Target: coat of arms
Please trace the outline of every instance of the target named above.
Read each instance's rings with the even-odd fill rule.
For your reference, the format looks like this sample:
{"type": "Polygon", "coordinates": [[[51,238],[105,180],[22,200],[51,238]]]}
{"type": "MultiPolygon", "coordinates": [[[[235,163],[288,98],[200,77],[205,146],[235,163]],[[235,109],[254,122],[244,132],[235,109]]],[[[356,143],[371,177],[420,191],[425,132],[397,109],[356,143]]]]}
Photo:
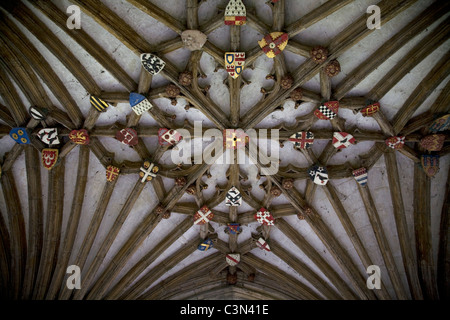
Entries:
{"type": "Polygon", "coordinates": [[[57,162],[59,153],[58,149],[43,149],[42,152],[42,162],[44,167],[49,170],[52,169],[57,162]]]}
{"type": "Polygon", "coordinates": [[[90,99],[91,106],[95,108],[97,111],[101,112],[105,112],[108,107],[109,107],[108,103],[107,103],[101,99],[93,96],[91,96],[90,99]]]}
{"type": "Polygon", "coordinates": [[[352,171],[352,173],[356,181],[362,186],[366,186],[368,178],[368,176],[366,168],[363,167],[352,171]]]}
{"type": "Polygon", "coordinates": [[[49,145],[55,145],[60,144],[60,141],[58,136],[58,132],[57,128],[43,128],[45,129],[41,129],[37,134],[38,138],[43,142],[49,145]]]}
{"type": "Polygon", "coordinates": [[[194,224],[198,225],[202,225],[208,223],[214,216],[214,215],[207,206],[202,206],[194,215],[194,224]]]}
{"type": "Polygon", "coordinates": [[[312,132],[306,131],[308,132],[298,132],[292,135],[288,140],[294,143],[294,148],[298,150],[302,149],[306,149],[311,148],[314,142],[314,135],[312,132]]]}
{"type": "Polygon", "coordinates": [[[226,198],[226,202],[224,203],[228,206],[240,206],[242,203],[242,196],[240,192],[237,188],[233,186],[227,193],[226,198]]]}
{"type": "Polygon", "coordinates": [[[118,176],[120,172],[120,169],[114,166],[110,165],[108,165],[106,169],[106,178],[108,182],[113,182],[118,176]]]}
{"type": "Polygon", "coordinates": [[[138,136],[136,130],[135,130],[131,128],[126,128],[121,130],[116,133],[116,139],[123,143],[124,144],[131,146],[133,146],[137,144],[138,142],[138,136]]]}
{"type": "Polygon", "coordinates": [[[18,127],[11,129],[11,131],[9,133],[10,137],[19,144],[30,144],[30,137],[29,137],[27,129],[23,127],[18,127]]]}
{"type": "Polygon", "coordinates": [[[72,130],[69,135],[69,139],[76,144],[85,145],[89,144],[90,140],[88,132],[86,129],[82,129],[78,130],[72,130]]]}
{"type": "Polygon", "coordinates": [[[256,220],[260,223],[264,225],[274,225],[274,219],[272,215],[267,209],[263,208],[260,208],[254,216],[256,220]]]}
{"type": "Polygon", "coordinates": [[[430,132],[435,133],[448,130],[450,127],[450,114],[448,114],[443,116],[442,116],[434,120],[429,129],[430,132]]]}
{"type": "Polygon", "coordinates": [[[248,143],[248,135],[241,129],[225,129],[223,132],[223,137],[224,145],[225,149],[237,149],[244,148],[246,143],[248,143]]]}
{"type": "Polygon", "coordinates": [[[143,183],[151,180],[156,177],[159,170],[159,167],[153,163],[146,159],[140,169],[139,176],[141,179],[141,183],[143,183]]]}
{"type": "Polygon", "coordinates": [[[287,33],[279,32],[272,32],[272,33],[265,35],[263,39],[259,41],[258,42],[263,51],[269,58],[273,58],[284,50],[288,42],[289,38],[288,34],[287,33]]]}
{"type": "Polygon", "coordinates": [[[48,113],[48,109],[46,109],[33,106],[29,108],[29,112],[32,118],[33,118],[38,121],[44,121],[46,118],[48,113]]]}
{"type": "Polygon", "coordinates": [[[445,135],[441,134],[433,134],[425,137],[420,140],[420,146],[426,150],[429,151],[440,151],[442,148],[444,144],[445,140],[445,135]]]}
{"type": "Polygon", "coordinates": [[[259,248],[263,250],[271,252],[270,247],[266,241],[266,240],[261,237],[256,241],[256,244],[259,248]]]}
{"type": "Polygon", "coordinates": [[[316,109],[314,113],[316,117],[322,120],[330,120],[336,117],[338,112],[339,106],[339,102],[337,101],[329,101],[320,105],[318,109],[316,109]]]}
{"type": "Polygon", "coordinates": [[[376,113],[380,110],[380,103],[378,102],[372,102],[374,103],[369,103],[365,108],[361,109],[361,113],[364,117],[371,116],[376,113]]]}
{"type": "Polygon", "coordinates": [[[175,145],[176,144],[181,140],[183,139],[182,135],[177,131],[173,129],[161,128],[158,131],[158,141],[161,146],[175,145]]]}
{"type": "Polygon", "coordinates": [[[311,179],[315,184],[322,185],[326,185],[329,179],[327,169],[324,167],[315,165],[308,169],[308,173],[311,179]]]}
{"type": "Polygon", "coordinates": [[[403,136],[392,136],[394,137],[387,138],[385,141],[386,145],[391,148],[394,149],[402,149],[405,143],[405,137],[403,136]]]}
{"type": "Polygon", "coordinates": [[[132,109],[137,115],[141,115],[153,107],[146,97],[140,94],[131,92],[129,98],[129,102],[132,109]]]}
{"type": "Polygon", "coordinates": [[[226,255],[226,261],[230,266],[234,266],[238,264],[240,261],[240,254],[236,253],[230,253],[226,255]]]}
{"type": "Polygon", "coordinates": [[[244,25],[246,22],[246,9],[244,5],[241,0],[230,0],[225,10],[225,25],[244,25]]]}
{"type": "Polygon", "coordinates": [[[198,247],[198,250],[203,251],[207,251],[209,249],[213,247],[213,242],[212,240],[208,238],[203,241],[202,242],[198,247]]]}
{"type": "Polygon", "coordinates": [[[231,77],[235,79],[239,77],[243,71],[244,70],[245,60],[245,52],[226,52],[225,55],[225,66],[227,71],[231,77]]]}
{"type": "Polygon", "coordinates": [[[334,132],[333,135],[332,143],[334,147],[338,149],[342,149],[346,148],[351,145],[356,143],[356,141],[354,137],[350,134],[345,132],[334,132]]]}
{"type": "Polygon", "coordinates": [[[240,234],[242,231],[242,229],[239,223],[227,223],[227,226],[225,230],[226,233],[235,235],[236,234],[240,234]]]}
{"type": "Polygon", "coordinates": [[[151,74],[154,75],[158,74],[165,66],[165,62],[160,58],[153,54],[149,53],[145,53],[141,55],[141,61],[143,68],[151,74]]]}
{"type": "Polygon", "coordinates": [[[435,176],[439,171],[439,155],[422,155],[421,158],[421,165],[423,169],[427,176],[431,178],[435,176]]]}

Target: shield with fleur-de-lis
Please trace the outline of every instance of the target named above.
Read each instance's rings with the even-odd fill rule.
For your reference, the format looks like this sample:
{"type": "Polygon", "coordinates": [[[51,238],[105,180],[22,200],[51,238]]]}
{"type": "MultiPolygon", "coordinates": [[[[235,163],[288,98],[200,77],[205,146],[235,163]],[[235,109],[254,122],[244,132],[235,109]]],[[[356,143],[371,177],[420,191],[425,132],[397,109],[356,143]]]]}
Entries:
{"type": "Polygon", "coordinates": [[[85,145],[89,144],[90,140],[88,132],[86,129],[82,129],[78,130],[72,130],[69,135],[69,139],[76,144],[85,145]]]}
{"type": "Polygon", "coordinates": [[[421,158],[421,164],[422,168],[428,177],[432,178],[433,177],[439,172],[439,155],[422,155],[421,158]]]}
{"type": "Polygon", "coordinates": [[[362,186],[366,186],[368,180],[368,176],[366,168],[363,167],[352,171],[352,173],[356,181],[362,186]]]}
{"type": "Polygon", "coordinates": [[[440,151],[442,148],[444,144],[445,139],[445,135],[441,134],[433,134],[425,137],[420,140],[420,146],[426,150],[429,151],[440,151]]]}
{"type": "Polygon", "coordinates": [[[271,251],[270,247],[267,242],[264,238],[260,237],[256,242],[256,245],[262,250],[269,251],[269,252],[271,251]]]}
{"type": "Polygon", "coordinates": [[[202,225],[207,223],[211,220],[213,219],[214,215],[209,208],[205,205],[204,204],[194,215],[194,224],[198,225],[202,225]]]}
{"type": "Polygon", "coordinates": [[[154,75],[158,74],[165,66],[165,62],[162,59],[155,55],[150,53],[145,53],[141,55],[141,63],[144,69],[151,74],[154,75]]]}
{"type": "Polygon", "coordinates": [[[385,140],[386,145],[391,148],[397,150],[403,148],[403,147],[405,143],[405,137],[403,136],[392,136],[394,137],[390,137],[385,140]]]}
{"type": "Polygon", "coordinates": [[[230,0],[228,4],[225,9],[225,25],[244,25],[246,22],[246,10],[245,6],[242,2],[242,0],[230,0]]]}
{"type": "Polygon", "coordinates": [[[262,208],[258,210],[254,216],[256,220],[260,223],[264,225],[274,225],[274,218],[270,212],[271,211],[269,211],[263,207],[262,208]]]}
{"type": "Polygon", "coordinates": [[[339,101],[329,101],[322,103],[319,107],[319,108],[314,111],[314,115],[318,118],[322,120],[330,120],[334,119],[337,115],[339,108],[339,101]]]}
{"type": "Polygon", "coordinates": [[[314,135],[312,132],[308,131],[306,132],[298,132],[292,135],[288,140],[294,143],[294,148],[298,150],[311,148],[314,142],[314,135]]]}
{"type": "Polygon", "coordinates": [[[120,172],[120,169],[114,166],[110,165],[108,165],[106,169],[106,178],[108,182],[113,182],[118,176],[120,172]]]}
{"type": "Polygon", "coordinates": [[[137,115],[141,115],[152,108],[153,107],[152,105],[146,97],[140,94],[132,92],[129,97],[129,102],[132,109],[137,115]]]}
{"type": "Polygon", "coordinates": [[[380,109],[380,103],[378,102],[369,102],[367,106],[360,110],[360,112],[364,117],[371,116],[378,112],[380,109]]]}
{"type": "Polygon", "coordinates": [[[351,145],[356,143],[356,141],[354,137],[350,134],[345,132],[334,132],[332,142],[333,146],[337,149],[342,149],[346,148],[351,145]]]}
{"type": "Polygon", "coordinates": [[[226,255],[226,261],[230,266],[234,266],[238,264],[240,261],[240,254],[236,253],[230,253],[226,255]]]}
{"type": "Polygon", "coordinates": [[[322,166],[314,165],[316,166],[313,166],[308,169],[308,173],[311,179],[315,184],[322,185],[326,185],[329,179],[328,174],[328,172],[326,168],[322,166]]]}
{"type": "Polygon", "coordinates": [[[211,239],[207,238],[208,239],[203,240],[197,248],[201,251],[206,251],[211,248],[213,247],[213,241],[211,239]]]}
{"type": "Polygon", "coordinates": [[[224,203],[228,206],[240,206],[242,203],[242,196],[240,192],[237,188],[233,186],[227,193],[226,198],[226,202],[224,203]]]}
{"type": "Polygon", "coordinates": [[[280,32],[272,32],[272,33],[265,35],[262,40],[258,41],[258,43],[263,51],[269,58],[273,58],[278,55],[284,50],[287,45],[290,36],[286,33],[280,32]]]}
{"type": "Polygon", "coordinates": [[[135,146],[138,142],[138,138],[137,131],[131,128],[124,128],[116,133],[116,139],[124,144],[131,146],[135,146]]]}
{"type": "Polygon", "coordinates": [[[182,135],[177,131],[173,129],[161,128],[158,131],[158,141],[161,146],[176,145],[179,141],[183,139],[182,135]]]}
{"type": "Polygon", "coordinates": [[[243,71],[244,70],[245,60],[245,52],[226,52],[225,55],[225,66],[227,71],[231,77],[235,79],[239,77],[243,71]]]}

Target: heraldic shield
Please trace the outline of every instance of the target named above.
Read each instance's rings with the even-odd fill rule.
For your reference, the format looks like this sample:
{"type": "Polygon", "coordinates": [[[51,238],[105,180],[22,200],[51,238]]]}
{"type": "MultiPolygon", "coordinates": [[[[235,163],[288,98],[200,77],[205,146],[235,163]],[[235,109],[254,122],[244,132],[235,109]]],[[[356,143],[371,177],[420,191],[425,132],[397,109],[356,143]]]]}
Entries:
{"type": "Polygon", "coordinates": [[[85,145],[89,144],[90,140],[88,132],[86,129],[82,129],[78,130],[72,130],[69,135],[69,139],[76,144],[85,145]]]}
{"type": "Polygon", "coordinates": [[[330,120],[334,119],[337,115],[339,107],[339,101],[328,101],[319,106],[320,107],[313,112],[316,116],[316,117],[322,120],[330,120]]]}
{"type": "Polygon", "coordinates": [[[161,146],[175,145],[176,144],[181,140],[183,139],[182,135],[177,131],[173,129],[161,128],[158,131],[158,141],[161,146]]]}
{"type": "Polygon", "coordinates": [[[146,97],[140,94],[132,92],[129,97],[129,102],[132,109],[137,115],[141,115],[153,107],[146,97]]]}
{"type": "Polygon", "coordinates": [[[434,120],[429,129],[430,132],[435,133],[448,130],[450,127],[450,114],[448,114],[440,117],[435,120],[434,120]]]}
{"type": "Polygon", "coordinates": [[[278,55],[284,50],[287,45],[289,38],[288,34],[287,33],[279,32],[272,32],[272,33],[265,35],[263,39],[259,41],[258,42],[258,43],[263,51],[269,58],[273,58],[277,55],[278,55]]]}
{"type": "Polygon", "coordinates": [[[262,250],[269,251],[269,252],[271,251],[270,247],[266,241],[266,240],[261,237],[256,241],[256,245],[262,250]]]}
{"type": "Polygon", "coordinates": [[[260,208],[254,216],[256,220],[260,223],[264,225],[274,225],[274,219],[272,215],[267,209],[263,208],[260,208]]]}
{"type": "Polygon", "coordinates": [[[350,134],[345,132],[334,132],[333,135],[332,143],[334,147],[338,149],[342,149],[346,148],[351,145],[356,143],[356,141],[354,137],[350,134]]]}
{"type": "Polygon", "coordinates": [[[21,144],[30,144],[30,138],[28,134],[27,129],[23,127],[18,127],[11,129],[11,131],[9,133],[10,136],[16,143],[21,144]]]}
{"type": "Polygon", "coordinates": [[[368,180],[368,176],[366,168],[363,167],[352,171],[352,173],[356,181],[362,186],[366,186],[368,180]]]}
{"type": "Polygon", "coordinates": [[[244,25],[246,22],[246,10],[245,6],[242,2],[242,0],[230,0],[228,4],[225,9],[225,25],[244,25]]]}
{"type": "Polygon", "coordinates": [[[101,99],[94,96],[91,96],[90,99],[90,103],[93,108],[100,112],[106,112],[106,110],[109,106],[108,103],[107,103],[101,99]]]}
{"type": "Polygon", "coordinates": [[[110,165],[106,167],[106,178],[108,182],[113,182],[118,176],[120,172],[120,169],[114,166],[110,165]]]}
{"type": "Polygon", "coordinates": [[[422,155],[421,158],[421,165],[426,175],[431,178],[435,176],[439,171],[439,155],[422,155]]]}
{"type": "Polygon", "coordinates": [[[141,179],[141,183],[144,183],[150,181],[157,176],[158,170],[159,172],[159,167],[153,163],[146,159],[140,169],[139,176],[141,179]]]}
{"type": "Polygon", "coordinates": [[[48,148],[42,150],[42,162],[44,167],[49,170],[53,168],[57,162],[59,153],[58,149],[48,149],[48,148]]]}
{"type": "Polygon", "coordinates": [[[445,140],[445,135],[441,134],[433,134],[425,137],[420,140],[420,146],[426,150],[429,151],[440,151],[442,148],[444,144],[445,140]]]}
{"type": "Polygon", "coordinates": [[[242,203],[242,196],[240,192],[237,188],[233,186],[227,193],[226,198],[226,203],[225,201],[226,206],[240,206],[242,203]]]}
{"type": "Polygon", "coordinates": [[[131,146],[133,146],[137,144],[138,142],[138,138],[137,131],[131,128],[124,128],[116,133],[116,139],[123,143],[124,144],[131,146]]]}
{"type": "Polygon", "coordinates": [[[60,141],[58,136],[58,132],[57,128],[43,128],[45,129],[41,129],[37,134],[38,138],[43,142],[49,145],[53,145],[60,144],[60,141]]]}
{"type": "Polygon", "coordinates": [[[240,234],[242,232],[242,228],[240,224],[238,223],[227,223],[227,228],[226,226],[225,232],[229,234],[240,234]]]}
{"type": "Polygon", "coordinates": [[[226,261],[230,266],[234,266],[238,264],[240,261],[240,254],[236,253],[230,253],[226,255],[226,261]]]}
{"type": "Polygon", "coordinates": [[[329,179],[327,170],[325,167],[316,165],[308,169],[308,175],[309,173],[311,179],[315,184],[322,185],[326,185],[329,179]]]}
{"type": "Polygon", "coordinates": [[[141,55],[141,62],[144,69],[151,74],[154,75],[158,74],[165,66],[165,62],[162,59],[155,55],[150,53],[145,53],[141,55]]]}
{"type": "Polygon", "coordinates": [[[294,143],[294,148],[298,150],[311,148],[314,142],[314,135],[312,132],[306,131],[308,132],[298,132],[292,135],[288,140],[294,143]]]}
{"type": "Polygon", "coordinates": [[[226,69],[230,76],[235,79],[239,77],[240,76],[244,69],[245,61],[245,52],[226,52],[225,55],[225,63],[226,69]]]}
{"type": "Polygon", "coordinates": [[[202,251],[206,251],[211,248],[213,247],[213,241],[210,239],[208,238],[203,241],[202,242],[198,247],[198,250],[202,251]]]}
{"type": "Polygon", "coordinates": [[[194,214],[194,224],[198,225],[202,225],[208,223],[212,218],[213,220],[214,215],[206,205],[202,207],[194,214]]]}
{"type": "Polygon", "coordinates": [[[225,129],[223,132],[223,141],[225,149],[239,149],[244,148],[249,139],[247,134],[241,129],[225,129]]]}
{"type": "Polygon", "coordinates": [[[390,137],[385,140],[386,145],[391,148],[397,150],[403,148],[403,147],[405,143],[405,137],[403,136],[392,136],[394,137],[390,137]]]}
{"type": "Polygon", "coordinates": [[[360,113],[365,117],[374,115],[376,113],[380,110],[380,104],[379,102],[375,102],[373,103],[369,103],[365,108],[361,109],[360,113]]]}
{"type": "Polygon", "coordinates": [[[44,108],[34,107],[36,106],[32,106],[29,108],[29,112],[32,118],[33,117],[35,120],[40,121],[44,121],[46,118],[48,113],[48,109],[44,108]]]}

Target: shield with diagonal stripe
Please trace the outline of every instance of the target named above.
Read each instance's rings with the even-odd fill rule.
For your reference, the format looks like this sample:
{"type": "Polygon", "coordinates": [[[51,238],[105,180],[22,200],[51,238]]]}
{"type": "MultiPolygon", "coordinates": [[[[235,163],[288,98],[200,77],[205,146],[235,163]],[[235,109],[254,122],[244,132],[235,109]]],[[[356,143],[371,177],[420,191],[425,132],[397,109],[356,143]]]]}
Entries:
{"type": "Polygon", "coordinates": [[[240,254],[236,253],[230,253],[226,255],[226,262],[231,266],[236,266],[240,261],[240,254]]]}
{"type": "Polygon", "coordinates": [[[225,230],[226,233],[235,235],[236,234],[240,234],[242,231],[241,225],[238,223],[227,223],[227,226],[225,230]]]}
{"type": "Polygon", "coordinates": [[[208,239],[203,240],[198,247],[198,250],[202,251],[206,251],[211,248],[213,247],[213,241],[211,239],[207,238],[208,239]]]}
{"type": "Polygon", "coordinates": [[[35,106],[31,106],[29,109],[29,112],[32,118],[39,121],[44,121],[46,118],[48,113],[48,109],[44,108],[40,108],[35,106]]]}
{"type": "Polygon", "coordinates": [[[269,251],[271,251],[270,247],[264,238],[260,237],[256,242],[256,244],[259,248],[263,250],[271,252],[269,251]]]}
{"type": "Polygon", "coordinates": [[[212,218],[213,220],[214,215],[206,205],[202,207],[194,214],[194,224],[198,225],[202,225],[208,223],[212,218]]]}
{"type": "Polygon", "coordinates": [[[109,106],[108,103],[97,97],[93,96],[91,96],[90,99],[91,106],[100,112],[106,112],[106,110],[109,106]]]}

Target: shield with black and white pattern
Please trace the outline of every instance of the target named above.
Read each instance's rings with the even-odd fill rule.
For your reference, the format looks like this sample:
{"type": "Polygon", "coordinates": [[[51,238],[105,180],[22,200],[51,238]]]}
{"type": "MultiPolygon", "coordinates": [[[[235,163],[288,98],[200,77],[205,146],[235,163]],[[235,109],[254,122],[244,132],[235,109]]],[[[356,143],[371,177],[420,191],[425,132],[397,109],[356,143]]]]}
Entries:
{"type": "Polygon", "coordinates": [[[318,109],[316,109],[314,113],[316,117],[322,120],[330,120],[334,119],[337,115],[339,108],[339,101],[329,101],[320,105],[318,109]]]}
{"type": "Polygon", "coordinates": [[[226,202],[224,203],[228,206],[240,206],[242,203],[242,196],[240,192],[237,188],[233,186],[227,193],[226,198],[226,202]]]}
{"type": "Polygon", "coordinates": [[[32,118],[39,121],[44,121],[46,118],[48,113],[48,109],[47,109],[33,106],[29,108],[29,112],[32,118]]]}
{"type": "Polygon", "coordinates": [[[38,138],[43,142],[49,145],[55,145],[60,144],[60,141],[58,136],[58,132],[57,128],[43,128],[45,129],[41,129],[37,134],[38,138]]]}
{"type": "Polygon", "coordinates": [[[316,165],[314,166],[313,166],[308,169],[308,173],[311,179],[315,184],[322,185],[326,185],[329,179],[327,170],[325,167],[316,165]]]}
{"type": "Polygon", "coordinates": [[[333,134],[333,138],[332,142],[333,146],[337,149],[342,149],[346,148],[351,145],[356,143],[356,141],[354,137],[350,134],[345,132],[334,132],[333,134]]]}
{"type": "Polygon", "coordinates": [[[129,102],[132,109],[137,115],[141,115],[153,107],[152,105],[146,97],[140,94],[131,92],[129,98],[129,102]]]}
{"type": "Polygon", "coordinates": [[[150,53],[145,53],[141,55],[141,61],[142,65],[146,71],[148,71],[150,74],[155,75],[159,73],[165,66],[165,62],[162,59],[155,55],[150,53]]]}

